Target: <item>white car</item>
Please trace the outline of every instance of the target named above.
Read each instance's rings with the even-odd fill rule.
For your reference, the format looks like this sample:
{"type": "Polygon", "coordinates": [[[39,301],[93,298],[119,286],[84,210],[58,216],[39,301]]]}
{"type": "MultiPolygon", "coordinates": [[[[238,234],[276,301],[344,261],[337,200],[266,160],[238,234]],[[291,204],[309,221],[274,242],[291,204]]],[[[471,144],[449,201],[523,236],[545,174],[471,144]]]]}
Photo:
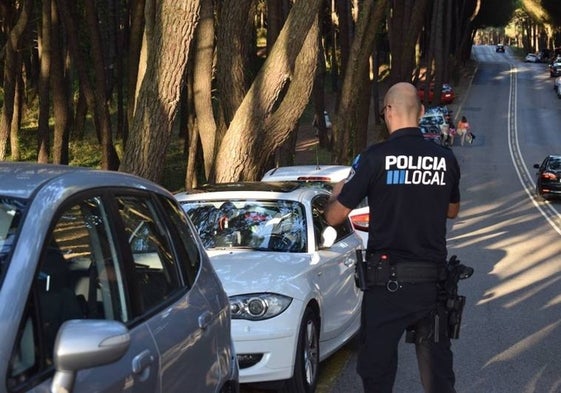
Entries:
{"type": "MultiPolygon", "coordinates": [[[[296,165],[294,166],[287,166],[274,168],[266,172],[261,181],[269,182],[282,181],[321,182],[327,184],[331,187],[342,180],[346,179],[350,173],[351,167],[343,165],[296,165]]],[[[353,210],[349,215],[354,228],[362,239],[364,247],[366,248],[368,239],[368,233],[370,214],[367,199],[365,198],[356,209],[353,210]]]]}
{"type": "Polygon", "coordinates": [[[536,54],[530,53],[528,54],[527,54],[525,58],[525,62],[539,63],[540,61],[539,57],[536,54]]]}
{"type": "Polygon", "coordinates": [[[331,192],[312,184],[293,182],[275,183],[251,182],[219,184],[203,187],[201,192],[175,194],[176,197],[195,225],[213,265],[230,299],[232,320],[232,335],[239,363],[241,383],[260,384],[292,392],[314,392],[318,379],[319,363],[348,342],[359,330],[362,293],[355,284],[355,268],[358,250],[363,247],[349,220],[336,228],[327,225],[323,218],[322,212],[331,192]]]}

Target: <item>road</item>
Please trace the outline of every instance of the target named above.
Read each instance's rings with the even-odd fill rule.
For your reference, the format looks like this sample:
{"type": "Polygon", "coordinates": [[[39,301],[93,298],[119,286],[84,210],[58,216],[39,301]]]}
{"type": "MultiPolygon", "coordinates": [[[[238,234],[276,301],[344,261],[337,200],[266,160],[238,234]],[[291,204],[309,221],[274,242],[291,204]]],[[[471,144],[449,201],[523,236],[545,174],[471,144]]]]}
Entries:
{"type": "MultiPolygon", "coordinates": [[[[545,64],[524,63],[512,57],[508,48],[506,53],[496,53],[494,46],[476,46],[472,51],[479,65],[471,86],[455,114],[467,116],[477,137],[473,145],[453,146],[462,170],[462,209],[459,217],[449,223],[448,241],[449,253],[457,255],[463,263],[474,267],[475,273],[470,279],[460,283],[460,292],[467,297],[460,339],[453,342],[458,393],[561,393],[561,212],[561,202],[542,202],[534,197],[535,177],[534,163],[539,163],[548,153],[561,153],[561,102],[553,92],[553,82],[545,64]]],[[[355,344],[350,344],[324,364],[318,393],[341,393],[362,392],[361,383],[355,372],[355,344]]],[[[422,393],[413,346],[403,343],[399,349],[399,368],[394,392],[399,393],[422,393]]]]}

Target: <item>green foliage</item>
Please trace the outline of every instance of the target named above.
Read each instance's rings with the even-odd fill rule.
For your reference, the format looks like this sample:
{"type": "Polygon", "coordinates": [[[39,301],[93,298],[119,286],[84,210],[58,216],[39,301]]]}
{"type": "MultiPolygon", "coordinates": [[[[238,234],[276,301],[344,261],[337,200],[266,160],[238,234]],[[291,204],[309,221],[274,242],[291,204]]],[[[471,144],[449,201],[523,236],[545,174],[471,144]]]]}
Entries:
{"type": "MultiPolygon", "coordinates": [[[[183,140],[177,139],[169,146],[163,177],[162,175],[161,185],[173,192],[183,189],[185,180],[187,158],[183,151],[183,140]]],[[[97,140],[93,135],[80,140],[76,139],[72,139],[69,144],[69,165],[87,167],[99,169],[102,157],[100,146],[97,140]]],[[[20,138],[19,144],[21,156],[21,161],[37,161],[37,127],[28,127],[21,129],[19,134],[20,138]]],[[[114,144],[119,157],[122,158],[123,154],[123,146],[121,140],[117,140],[114,144]]]]}
{"type": "Polygon", "coordinates": [[[19,132],[19,146],[21,157],[21,161],[37,161],[37,128],[21,128],[19,132]]]}
{"type": "Polygon", "coordinates": [[[89,167],[99,169],[101,161],[101,151],[99,143],[95,139],[89,138],[82,140],[72,140],[69,144],[69,165],[74,166],[78,166],[89,167]]]}

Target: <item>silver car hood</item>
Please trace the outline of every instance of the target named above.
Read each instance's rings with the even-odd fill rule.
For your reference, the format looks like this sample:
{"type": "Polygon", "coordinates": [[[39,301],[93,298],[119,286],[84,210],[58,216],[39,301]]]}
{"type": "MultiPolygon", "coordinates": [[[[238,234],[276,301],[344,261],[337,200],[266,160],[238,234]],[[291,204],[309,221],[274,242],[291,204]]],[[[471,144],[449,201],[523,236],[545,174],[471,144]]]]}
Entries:
{"type": "Polygon", "coordinates": [[[320,257],[314,253],[312,258],[309,254],[301,253],[275,252],[258,252],[250,250],[230,249],[211,249],[207,252],[228,296],[250,293],[271,292],[287,295],[296,298],[301,298],[310,291],[306,288],[310,275],[310,271],[318,268],[317,261],[315,265],[312,260],[320,257]]]}

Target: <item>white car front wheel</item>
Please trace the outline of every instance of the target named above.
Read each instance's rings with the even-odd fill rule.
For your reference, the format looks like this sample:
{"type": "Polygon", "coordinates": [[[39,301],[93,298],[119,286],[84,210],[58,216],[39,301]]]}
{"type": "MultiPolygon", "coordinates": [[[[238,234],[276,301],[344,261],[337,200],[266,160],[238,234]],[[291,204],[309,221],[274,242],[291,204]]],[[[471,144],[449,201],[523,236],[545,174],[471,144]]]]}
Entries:
{"type": "Polygon", "coordinates": [[[305,312],[300,326],[296,356],[293,377],[286,381],[281,391],[283,393],[311,393],[315,392],[319,374],[319,325],[318,318],[315,313],[311,308],[307,308],[305,312]]]}

